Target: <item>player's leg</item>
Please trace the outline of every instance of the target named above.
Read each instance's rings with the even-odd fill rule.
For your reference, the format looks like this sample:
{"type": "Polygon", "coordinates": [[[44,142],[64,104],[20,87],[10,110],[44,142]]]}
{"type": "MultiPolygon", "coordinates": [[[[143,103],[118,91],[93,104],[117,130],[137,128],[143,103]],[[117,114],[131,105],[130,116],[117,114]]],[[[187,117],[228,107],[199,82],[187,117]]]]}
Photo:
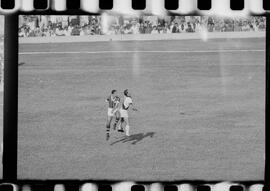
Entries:
{"type": "Polygon", "coordinates": [[[125,122],[124,118],[122,116],[120,119],[120,122],[117,129],[118,129],[118,132],[124,132],[124,130],[123,126],[125,122]]]}
{"type": "Polygon", "coordinates": [[[110,136],[110,126],[112,118],[113,117],[109,116],[107,117],[106,128],[106,140],[108,140],[110,136]]]}
{"type": "Polygon", "coordinates": [[[120,109],[120,117],[121,115],[120,123],[118,127],[118,131],[120,132],[124,132],[123,127],[122,126],[124,122],[124,118],[127,117],[127,113],[126,110],[120,109]]]}
{"type": "Polygon", "coordinates": [[[106,126],[106,140],[108,140],[110,136],[110,127],[112,119],[113,115],[112,117],[111,109],[109,107],[108,112],[106,126]]]}
{"type": "Polygon", "coordinates": [[[120,113],[121,112],[117,111],[115,113],[115,121],[113,127],[115,131],[116,129],[116,128],[119,122],[120,118],[120,113]]]}
{"type": "Polygon", "coordinates": [[[128,117],[125,117],[124,119],[126,123],[125,129],[126,135],[127,136],[131,135],[129,133],[130,129],[128,117]]]}

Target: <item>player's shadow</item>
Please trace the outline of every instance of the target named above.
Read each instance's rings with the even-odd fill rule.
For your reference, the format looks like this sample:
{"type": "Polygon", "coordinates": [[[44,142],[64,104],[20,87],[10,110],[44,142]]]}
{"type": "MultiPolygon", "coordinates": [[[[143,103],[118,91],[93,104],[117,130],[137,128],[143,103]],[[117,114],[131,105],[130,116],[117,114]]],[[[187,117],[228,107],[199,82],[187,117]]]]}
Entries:
{"type": "Polygon", "coordinates": [[[111,145],[113,145],[120,142],[124,143],[129,142],[134,145],[142,140],[147,137],[151,137],[152,138],[154,136],[155,132],[149,132],[145,133],[140,133],[131,135],[128,137],[125,136],[125,137],[118,140],[110,144],[111,145]]]}
{"type": "Polygon", "coordinates": [[[25,64],[25,62],[19,62],[18,65],[21,66],[25,64]]]}

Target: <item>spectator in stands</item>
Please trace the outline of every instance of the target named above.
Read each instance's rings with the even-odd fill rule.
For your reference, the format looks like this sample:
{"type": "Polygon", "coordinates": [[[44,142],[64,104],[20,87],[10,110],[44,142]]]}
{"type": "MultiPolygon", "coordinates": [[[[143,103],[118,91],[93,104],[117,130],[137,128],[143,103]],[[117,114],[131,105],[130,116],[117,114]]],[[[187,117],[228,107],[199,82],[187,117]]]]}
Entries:
{"type": "Polygon", "coordinates": [[[259,31],[261,31],[265,30],[265,23],[262,21],[261,21],[258,26],[259,31]]]}
{"type": "Polygon", "coordinates": [[[183,22],[179,27],[179,32],[182,33],[186,32],[186,28],[183,22]]]}
{"type": "Polygon", "coordinates": [[[179,30],[177,22],[176,24],[175,22],[172,29],[172,33],[179,33],[179,30]]]}
{"type": "Polygon", "coordinates": [[[56,28],[55,33],[56,36],[65,36],[65,34],[64,29],[63,31],[61,26],[60,26],[56,28]]]}
{"type": "Polygon", "coordinates": [[[145,34],[145,29],[143,21],[141,24],[140,22],[139,33],[141,34],[145,34]]]}
{"type": "Polygon", "coordinates": [[[147,23],[145,31],[146,34],[151,34],[152,28],[152,24],[148,22],[147,23]]]}
{"type": "Polygon", "coordinates": [[[151,34],[158,34],[159,33],[156,26],[153,26],[153,28],[151,32],[151,34]]]}
{"type": "Polygon", "coordinates": [[[214,26],[215,26],[214,21],[212,17],[209,17],[208,19],[208,23],[207,24],[208,30],[209,32],[213,32],[214,26]]]}
{"type": "Polygon", "coordinates": [[[244,21],[244,23],[242,27],[242,31],[250,31],[250,28],[247,22],[248,21],[244,21]]]}
{"type": "MultiPolygon", "coordinates": [[[[265,31],[265,17],[251,17],[242,19],[238,18],[234,19],[202,16],[204,17],[185,17],[183,16],[179,17],[167,16],[166,19],[158,19],[154,16],[144,17],[133,19],[124,19],[120,22],[115,22],[109,27],[109,31],[105,34],[146,34],[169,33],[198,32],[203,28],[207,28],[209,32],[248,31],[265,31]]],[[[59,36],[82,35],[99,35],[103,34],[101,30],[101,21],[100,17],[90,16],[89,15],[88,22],[80,22],[73,17],[65,22],[57,22],[62,19],[57,19],[58,16],[55,16],[45,24],[39,24],[38,19],[33,16],[30,17],[24,16],[23,22],[19,28],[18,35],[20,37],[49,36],[59,36]]]]}
{"type": "Polygon", "coordinates": [[[67,34],[69,34],[69,36],[70,36],[74,27],[70,25],[69,25],[67,29],[67,34]]]}
{"type": "Polygon", "coordinates": [[[139,34],[139,32],[140,24],[134,21],[132,24],[131,29],[130,29],[132,34],[139,34]]]}
{"type": "Polygon", "coordinates": [[[166,34],[167,33],[171,33],[170,27],[169,26],[167,22],[166,23],[165,21],[164,26],[162,33],[166,34]]]}
{"type": "Polygon", "coordinates": [[[156,28],[158,32],[159,33],[163,33],[163,29],[164,27],[162,23],[160,22],[158,22],[158,24],[156,28]]]}
{"type": "Polygon", "coordinates": [[[19,27],[19,32],[18,36],[21,37],[26,37],[27,36],[23,27],[21,27],[20,29],[19,27]]]}
{"type": "Polygon", "coordinates": [[[126,25],[124,28],[124,34],[131,34],[132,33],[130,27],[130,25],[126,25]]]}
{"type": "Polygon", "coordinates": [[[186,32],[194,32],[193,28],[192,27],[190,21],[189,23],[188,21],[187,26],[186,32]]]}

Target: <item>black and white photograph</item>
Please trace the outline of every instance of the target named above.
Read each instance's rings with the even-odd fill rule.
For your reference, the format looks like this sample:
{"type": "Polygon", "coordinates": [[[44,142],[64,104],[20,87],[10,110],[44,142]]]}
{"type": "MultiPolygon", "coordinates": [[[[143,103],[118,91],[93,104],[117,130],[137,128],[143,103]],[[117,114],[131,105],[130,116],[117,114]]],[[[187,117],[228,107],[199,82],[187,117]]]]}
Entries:
{"type": "Polygon", "coordinates": [[[4,16],[2,15],[0,15],[0,159],[1,163],[0,168],[0,178],[2,178],[2,163],[3,145],[3,90],[4,72],[4,16]]]}
{"type": "Polygon", "coordinates": [[[99,15],[19,15],[18,38],[19,43],[18,82],[18,145],[17,178],[34,180],[63,179],[75,179],[141,181],[211,180],[243,181],[264,179],[265,157],[265,87],[266,83],[265,50],[266,18],[262,16],[231,17],[213,16],[178,16],[112,15],[104,13],[99,15]]]}

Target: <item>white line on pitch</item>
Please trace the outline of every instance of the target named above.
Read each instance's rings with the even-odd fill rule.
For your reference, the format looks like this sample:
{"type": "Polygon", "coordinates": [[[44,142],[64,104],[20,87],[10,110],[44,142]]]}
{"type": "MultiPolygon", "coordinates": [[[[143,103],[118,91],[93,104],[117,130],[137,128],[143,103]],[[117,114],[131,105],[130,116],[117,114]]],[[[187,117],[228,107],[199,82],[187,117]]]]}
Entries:
{"type": "Polygon", "coordinates": [[[155,51],[157,50],[149,51],[75,51],[57,52],[21,52],[18,54],[23,55],[28,55],[47,54],[98,54],[117,53],[210,53],[229,52],[262,52],[266,50],[260,49],[247,49],[243,50],[239,49],[234,49],[236,50],[178,50],[180,51],[175,50],[169,51],[171,50],[165,50],[155,51]]]}

